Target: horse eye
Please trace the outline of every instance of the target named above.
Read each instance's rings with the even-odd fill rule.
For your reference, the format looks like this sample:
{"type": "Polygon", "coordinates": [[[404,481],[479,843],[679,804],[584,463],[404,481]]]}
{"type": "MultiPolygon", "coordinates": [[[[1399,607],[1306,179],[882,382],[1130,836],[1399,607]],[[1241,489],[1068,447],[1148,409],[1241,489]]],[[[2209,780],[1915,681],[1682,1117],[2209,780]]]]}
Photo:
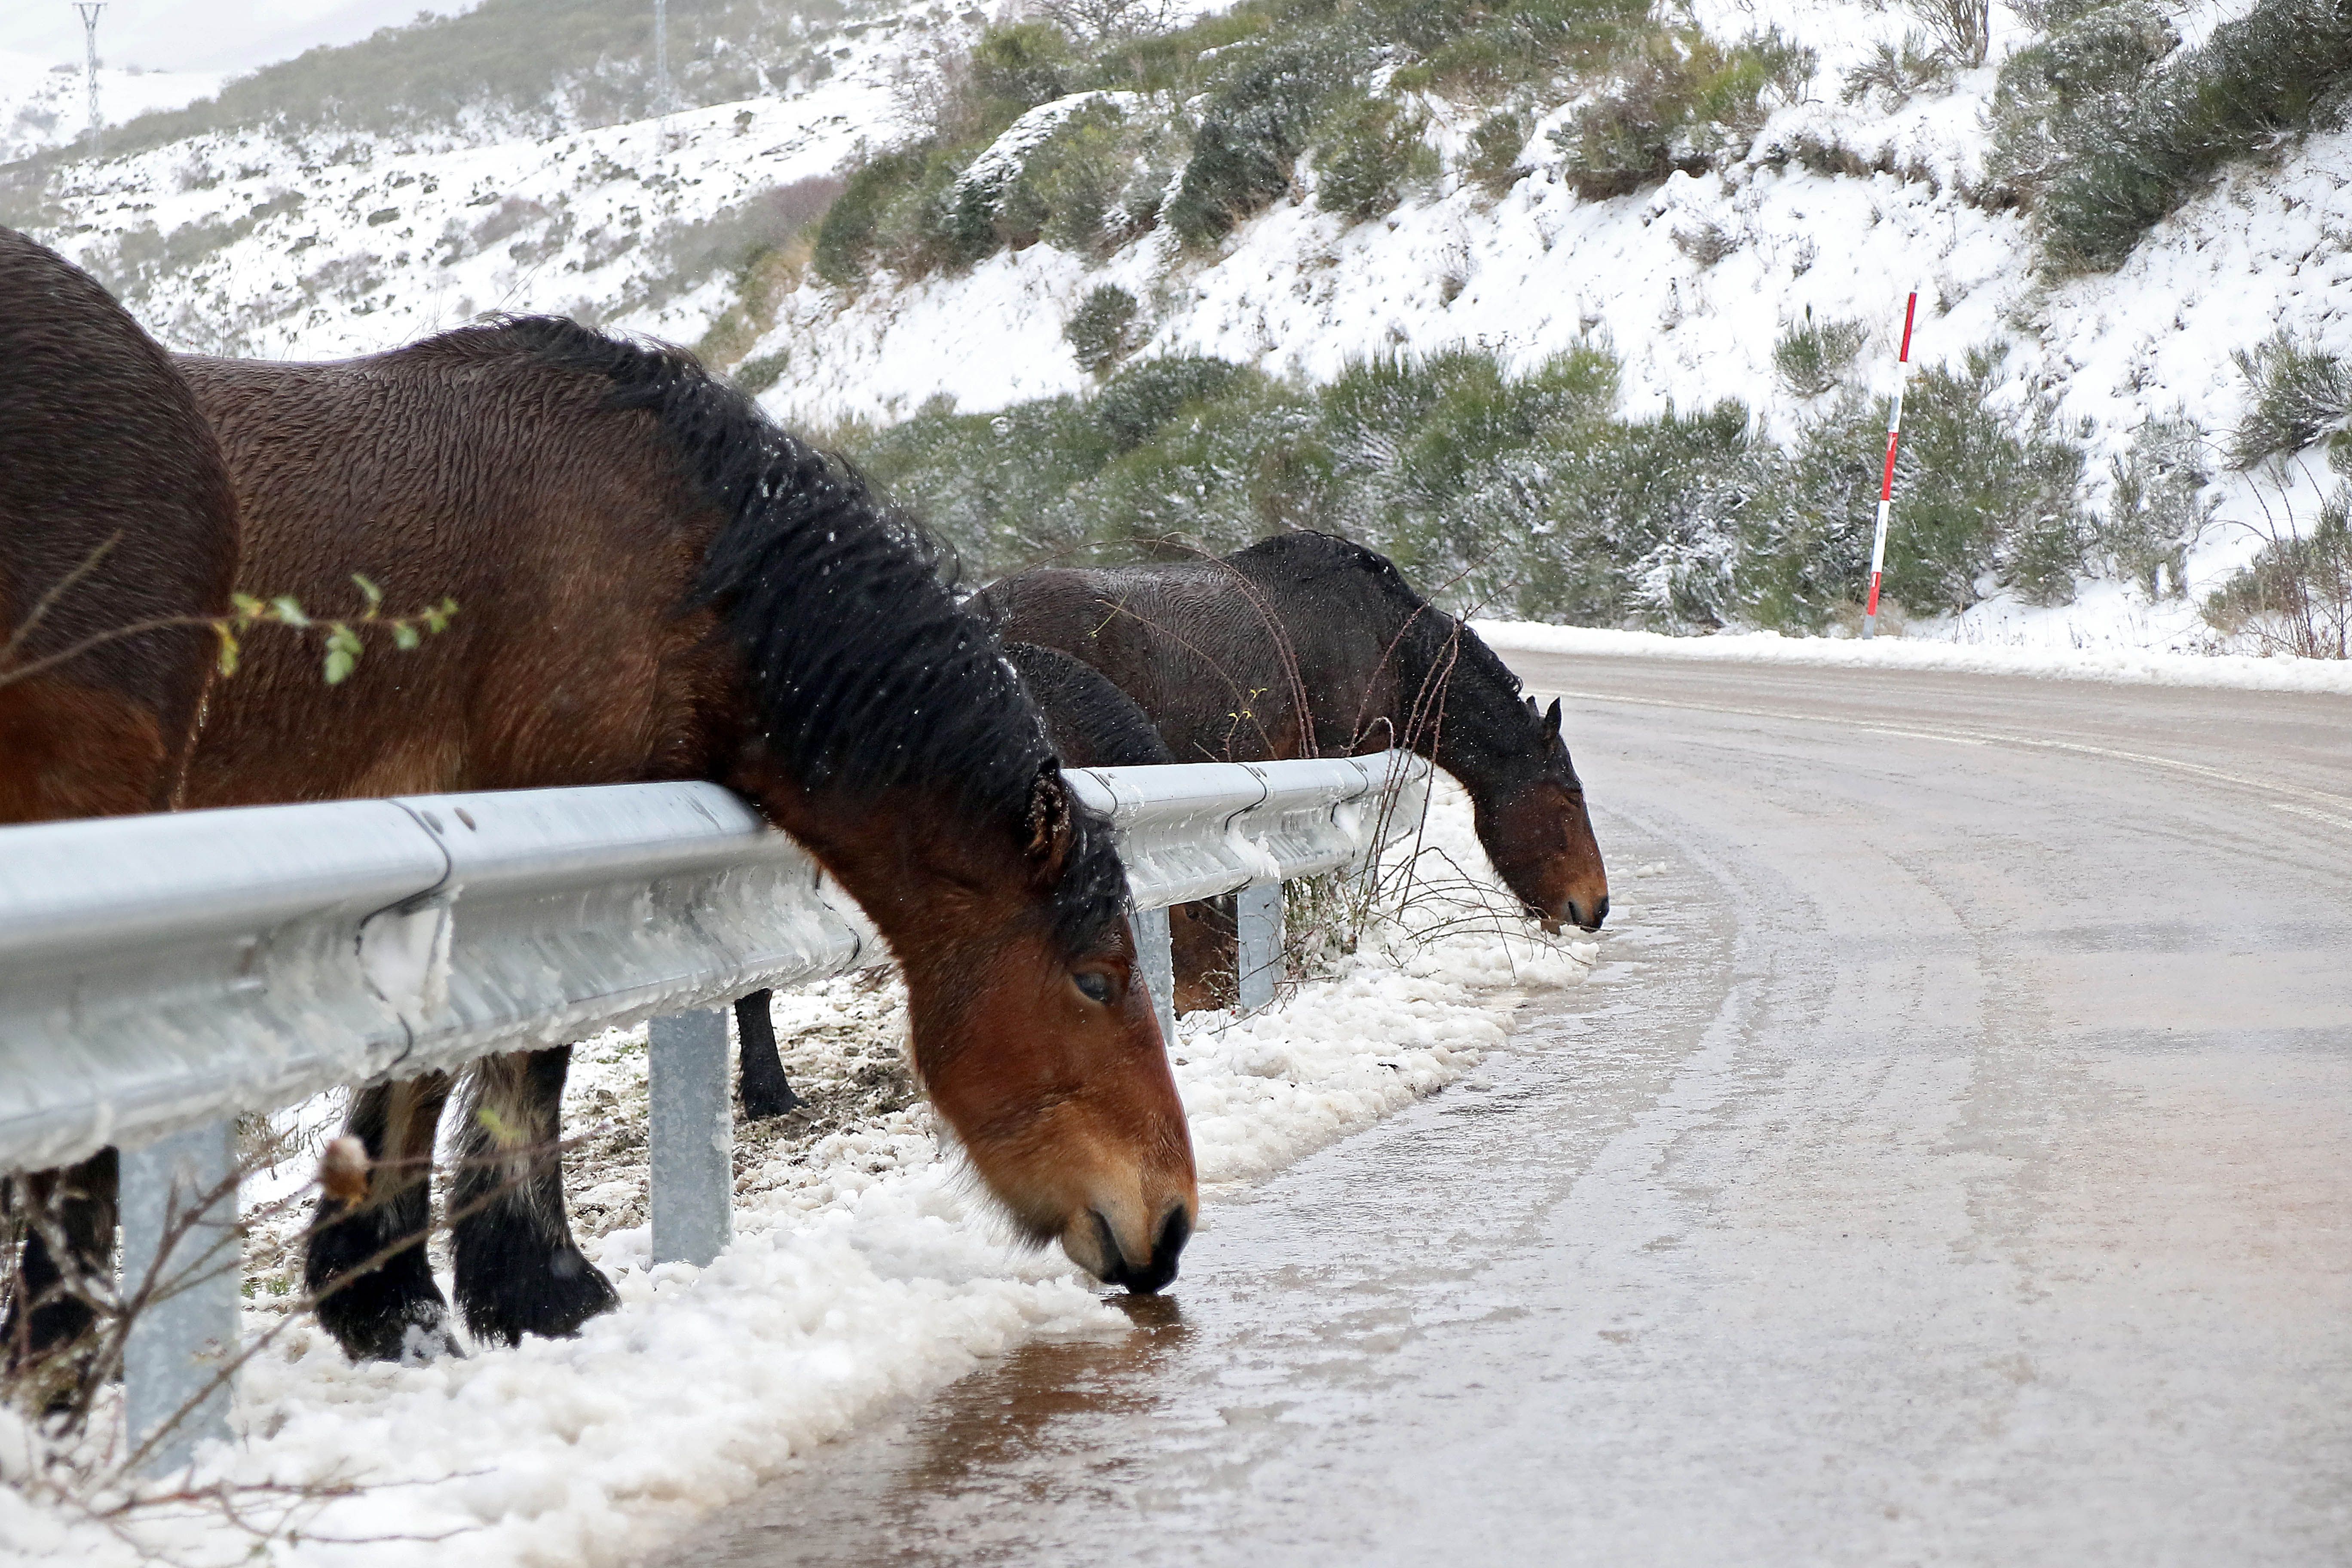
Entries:
{"type": "Polygon", "coordinates": [[[1082,994],[1097,1004],[1108,1005],[1112,1001],[1113,983],[1109,976],[1098,971],[1074,971],[1071,976],[1073,983],[1082,994]]]}

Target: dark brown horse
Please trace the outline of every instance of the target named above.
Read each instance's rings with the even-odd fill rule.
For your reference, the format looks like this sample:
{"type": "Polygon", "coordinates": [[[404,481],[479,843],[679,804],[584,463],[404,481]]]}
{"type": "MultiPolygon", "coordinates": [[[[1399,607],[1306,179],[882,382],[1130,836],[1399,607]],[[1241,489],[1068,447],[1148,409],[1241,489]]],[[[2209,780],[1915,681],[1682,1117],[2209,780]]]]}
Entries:
{"type": "MultiPolygon", "coordinates": [[[[92,279],[26,237],[0,227],[0,825],[162,810],[177,803],[196,717],[215,665],[215,636],[199,623],[227,613],[238,544],[234,497],[214,437],[171,360],[92,279]]],[[[114,1157],[110,1150],[77,1168],[29,1177],[25,1196],[48,1211],[80,1276],[103,1275],[113,1227],[114,1157]]],[[[10,1361],[79,1339],[92,1313],[67,1286],[47,1247],[35,1239],[23,1262],[5,1331],[10,1361]]]]}
{"type": "Polygon", "coordinates": [[[1306,531],[1270,538],[1221,560],[1108,569],[1037,568],[990,586],[978,602],[1010,637],[1057,648],[1097,668],[1140,705],[1179,761],[1255,761],[1409,747],[1453,774],[1472,796],[1479,840],[1508,888],[1550,930],[1565,923],[1597,931],[1608,912],[1607,876],[1561,731],[1559,704],[1540,712],[1512,674],[1473,632],[1413,593],[1386,557],[1338,537],[1306,531]]]}
{"type": "MultiPolygon", "coordinates": [[[[189,804],[220,805],[421,792],[695,779],[730,784],[804,844],[860,902],[903,966],[917,1068],[982,1180],[1030,1238],[1053,1239],[1098,1278],[1146,1290],[1172,1279],[1197,1204],[1188,1133],[1154,1019],[1136,984],[1121,868],[1105,825],[1069,798],[1039,719],[984,623],[956,605],[929,538],[878,504],[857,474],[786,435],[683,353],[620,342],[556,319],[521,319],[452,332],[393,353],[334,364],[182,361],[226,455],[247,524],[246,579],[325,605],[365,572],[396,602],[455,597],[462,611],[450,631],[402,660],[367,661],[331,695],[300,661],[264,647],[214,703],[189,773],[189,804]]],[[[471,1074],[453,1204],[457,1300],[472,1332],[491,1341],[569,1332],[614,1298],[572,1241],[554,1151],[567,1048],[489,1058],[471,1074]]],[[[349,1127],[381,1161],[361,1201],[322,1200],[306,1268],[314,1289],[426,1226],[425,1165],[451,1079],[433,1073],[358,1092],[349,1127]]],[[[446,1310],[418,1244],[327,1297],[320,1318],[354,1356],[400,1357],[443,1344],[446,1310]]]]}

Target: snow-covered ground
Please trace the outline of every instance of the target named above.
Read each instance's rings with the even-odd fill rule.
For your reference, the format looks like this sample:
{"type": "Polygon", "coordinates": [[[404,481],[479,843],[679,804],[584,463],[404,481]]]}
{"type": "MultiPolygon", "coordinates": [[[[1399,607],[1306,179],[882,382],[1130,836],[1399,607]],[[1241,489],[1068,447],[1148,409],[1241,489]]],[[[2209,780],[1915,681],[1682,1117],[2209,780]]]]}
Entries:
{"type": "Polygon", "coordinates": [[[1955,641],[1886,636],[1873,638],[1789,637],[1771,632],[1677,637],[1651,633],[1518,622],[1474,621],[1480,637],[1495,648],[1603,658],[1631,657],[1711,662],[1748,662],[1943,671],[2224,689],[2287,691],[2352,696],[2352,664],[2336,660],[2187,654],[2133,647],[2063,647],[2024,642],[1955,641]]]}
{"type": "MultiPolygon", "coordinates": [[[[644,1035],[609,1035],[578,1052],[566,1111],[584,1138],[567,1177],[583,1243],[615,1282],[623,1305],[569,1342],[537,1341],[421,1367],[352,1366],[307,1321],[286,1328],[241,1378],[234,1419],[242,1441],[201,1453],[195,1480],[227,1491],[264,1545],[211,1502],[156,1505],[100,1523],[28,1478],[24,1428],[0,1415],[0,1562],[108,1565],[161,1551],[182,1562],[362,1565],[607,1564],[626,1563],[819,1444],[1034,1337],[1120,1335],[1129,1321],[1059,1256],[1015,1247],[912,1095],[902,1058],[903,1012],[894,985],[850,977],[778,1000],[787,1065],[815,1110],[739,1139],[736,1241],[712,1266],[650,1268],[644,1209],[644,1035]]],[[[1596,944],[1535,939],[1520,921],[1475,912],[1486,871],[1461,792],[1441,780],[1419,853],[1423,897],[1372,927],[1357,952],[1257,1016],[1189,1016],[1171,1047],[1204,1189],[1200,1249],[1214,1248],[1218,1197],[1454,1080],[1504,1037],[1519,1005],[1583,980],[1596,944]]],[[[299,1214],[289,1208],[248,1249],[252,1333],[280,1322],[269,1304],[289,1280],[299,1214]]]]}

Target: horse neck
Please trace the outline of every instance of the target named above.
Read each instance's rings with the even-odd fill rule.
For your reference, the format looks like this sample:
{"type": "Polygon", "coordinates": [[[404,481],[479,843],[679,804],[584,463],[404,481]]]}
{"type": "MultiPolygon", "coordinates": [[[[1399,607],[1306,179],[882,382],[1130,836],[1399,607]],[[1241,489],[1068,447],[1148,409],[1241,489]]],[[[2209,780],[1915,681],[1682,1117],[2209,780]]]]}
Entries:
{"type": "Polygon", "coordinates": [[[1522,781],[1525,773],[1504,739],[1525,719],[1520,698],[1459,645],[1473,635],[1454,618],[1430,605],[1398,615],[1388,661],[1395,672],[1395,693],[1390,707],[1400,742],[1452,775],[1481,803],[1522,781]]]}

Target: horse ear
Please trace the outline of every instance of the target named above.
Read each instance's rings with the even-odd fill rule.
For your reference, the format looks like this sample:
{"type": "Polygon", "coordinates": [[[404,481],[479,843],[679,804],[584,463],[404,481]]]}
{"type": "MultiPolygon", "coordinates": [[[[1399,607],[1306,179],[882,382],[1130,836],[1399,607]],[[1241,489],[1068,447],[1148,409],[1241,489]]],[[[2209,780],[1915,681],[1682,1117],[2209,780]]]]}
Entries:
{"type": "Polygon", "coordinates": [[[1556,734],[1561,732],[1562,716],[1561,700],[1556,698],[1545,718],[1549,729],[1556,734]]]}
{"type": "Polygon", "coordinates": [[[1031,863],[1033,879],[1039,887],[1052,887],[1060,881],[1076,831],[1070,799],[1057,762],[1049,756],[1042,764],[1030,792],[1026,826],[1028,837],[1025,852],[1031,863]]]}

